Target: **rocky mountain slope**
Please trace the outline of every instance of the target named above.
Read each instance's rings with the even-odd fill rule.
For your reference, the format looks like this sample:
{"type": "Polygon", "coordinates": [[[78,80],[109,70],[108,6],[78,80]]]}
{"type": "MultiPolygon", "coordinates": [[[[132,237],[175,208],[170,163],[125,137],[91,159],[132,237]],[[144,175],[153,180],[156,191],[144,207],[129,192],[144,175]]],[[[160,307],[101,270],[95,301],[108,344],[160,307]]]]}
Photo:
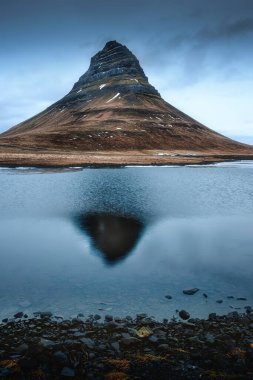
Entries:
{"type": "MultiPolygon", "coordinates": [[[[88,153],[109,153],[113,154],[138,152],[142,154],[171,155],[177,154],[190,156],[199,154],[226,155],[253,155],[253,147],[233,141],[211,130],[164,101],[158,92],[148,81],[137,59],[126,47],[115,41],[111,41],[92,58],[89,69],[74,85],[71,91],[65,96],[42,112],[12,128],[0,136],[0,163],[4,160],[4,153],[24,153],[78,154],[83,156],[88,153]]],[[[78,163],[86,162],[84,157],[78,163]]]]}

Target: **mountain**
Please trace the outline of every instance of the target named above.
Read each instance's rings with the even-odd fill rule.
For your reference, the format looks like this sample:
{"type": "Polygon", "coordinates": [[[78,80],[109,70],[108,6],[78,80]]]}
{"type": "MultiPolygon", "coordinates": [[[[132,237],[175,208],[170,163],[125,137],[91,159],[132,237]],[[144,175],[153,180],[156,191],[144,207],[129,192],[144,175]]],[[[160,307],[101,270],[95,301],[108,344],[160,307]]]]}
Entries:
{"type": "Polygon", "coordinates": [[[234,141],[211,130],[164,101],[156,89],[149,82],[135,55],[131,53],[127,47],[115,41],[109,41],[102,50],[92,57],[89,69],[74,85],[72,89],[68,94],[39,114],[21,123],[0,135],[0,163],[8,162],[13,163],[17,162],[27,164],[34,162],[39,164],[98,163],[121,163],[124,156],[123,163],[157,163],[170,161],[187,156],[187,160],[205,156],[218,158],[220,156],[231,158],[237,157],[248,158],[253,154],[253,147],[234,141]],[[141,157],[138,161],[137,156],[141,157]]]}

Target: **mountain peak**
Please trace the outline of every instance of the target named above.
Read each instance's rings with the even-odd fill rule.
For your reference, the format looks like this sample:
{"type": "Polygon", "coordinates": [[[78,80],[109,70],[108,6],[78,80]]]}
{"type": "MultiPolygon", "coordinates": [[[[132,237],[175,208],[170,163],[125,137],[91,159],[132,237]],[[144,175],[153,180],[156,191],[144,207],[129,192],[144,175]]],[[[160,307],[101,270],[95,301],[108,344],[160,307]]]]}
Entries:
{"type": "Polygon", "coordinates": [[[85,74],[81,76],[78,82],[73,87],[72,91],[91,85],[102,80],[108,79],[110,80],[114,79],[121,80],[127,80],[135,78],[140,79],[145,86],[149,86],[148,92],[151,92],[157,95],[159,95],[157,91],[148,83],[148,79],[145,74],[136,56],[125,46],[115,41],[108,41],[103,49],[94,55],[91,59],[89,68],[85,74]]]}
{"type": "Polygon", "coordinates": [[[113,49],[117,47],[123,47],[125,46],[121,44],[115,40],[111,40],[113,41],[108,41],[105,46],[104,45],[103,51],[105,51],[113,49]]]}

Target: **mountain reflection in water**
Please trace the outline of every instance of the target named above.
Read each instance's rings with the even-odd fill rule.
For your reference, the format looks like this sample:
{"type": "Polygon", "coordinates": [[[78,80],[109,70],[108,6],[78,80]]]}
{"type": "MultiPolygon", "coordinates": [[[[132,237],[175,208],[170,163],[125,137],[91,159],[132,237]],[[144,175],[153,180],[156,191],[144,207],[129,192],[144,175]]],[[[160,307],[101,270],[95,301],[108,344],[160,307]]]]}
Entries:
{"type": "Polygon", "coordinates": [[[124,258],[134,249],[142,234],[144,227],[143,222],[132,217],[123,216],[105,213],[99,214],[90,214],[79,216],[76,221],[79,228],[82,232],[89,235],[95,248],[103,254],[105,261],[109,264],[113,264],[124,258]]]}

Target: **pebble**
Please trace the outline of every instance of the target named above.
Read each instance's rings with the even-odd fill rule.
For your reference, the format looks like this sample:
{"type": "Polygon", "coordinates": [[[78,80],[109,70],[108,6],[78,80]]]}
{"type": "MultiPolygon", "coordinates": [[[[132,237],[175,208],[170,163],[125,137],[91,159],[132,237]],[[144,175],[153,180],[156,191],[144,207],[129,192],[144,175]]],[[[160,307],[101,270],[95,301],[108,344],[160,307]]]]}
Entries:
{"type": "Polygon", "coordinates": [[[187,295],[193,295],[200,290],[197,288],[190,288],[192,289],[187,289],[183,290],[183,293],[187,295]]]}
{"type": "Polygon", "coordinates": [[[122,318],[116,316],[115,318],[114,316],[114,321],[117,323],[122,323],[123,322],[122,318]]]}
{"type": "Polygon", "coordinates": [[[92,339],[88,338],[83,338],[79,340],[83,343],[84,343],[84,345],[91,349],[94,348],[95,344],[95,343],[92,339]]]}
{"type": "Polygon", "coordinates": [[[74,377],[75,375],[75,371],[72,369],[68,367],[64,367],[61,372],[61,376],[70,377],[74,377]]]}
{"type": "Polygon", "coordinates": [[[181,319],[186,320],[190,318],[190,314],[185,310],[181,310],[180,312],[179,310],[179,315],[181,319]]]}
{"type": "Polygon", "coordinates": [[[147,317],[147,314],[145,313],[141,313],[136,315],[137,317],[137,319],[143,319],[147,317]]]}
{"type": "Polygon", "coordinates": [[[156,335],[152,335],[147,339],[152,343],[157,343],[159,339],[158,338],[156,335]]]}
{"type": "Polygon", "coordinates": [[[216,303],[220,304],[224,302],[223,301],[222,299],[218,299],[220,300],[216,300],[216,303]]]}
{"type": "Polygon", "coordinates": [[[23,353],[28,350],[29,346],[25,343],[24,343],[20,345],[14,350],[18,353],[23,353]]]}
{"type": "Polygon", "coordinates": [[[113,321],[113,316],[109,315],[105,315],[104,319],[105,319],[106,322],[110,322],[113,321]]]}
{"type": "Polygon", "coordinates": [[[74,332],[73,335],[76,337],[85,337],[85,332],[76,331],[78,332],[74,332]]]}
{"type": "Polygon", "coordinates": [[[15,314],[14,313],[14,318],[22,318],[24,314],[22,313],[24,312],[19,312],[15,314]]]}
{"type": "Polygon", "coordinates": [[[166,299],[171,300],[172,298],[172,296],[170,295],[166,295],[165,298],[168,298],[166,299]]]}
{"type": "Polygon", "coordinates": [[[129,334],[133,336],[137,336],[137,330],[133,328],[128,328],[127,330],[129,334]]]}
{"type": "Polygon", "coordinates": [[[111,346],[115,351],[119,352],[120,350],[120,346],[118,342],[113,342],[112,341],[111,346]]]}
{"type": "Polygon", "coordinates": [[[206,341],[209,343],[214,343],[215,342],[215,338],[213,334],[209,333],[208,332],[205,336],[206,341]]]}
{"type": "Polygon", "coordinates": [[[46,311],[44,312],[40,312],[40,317],[43,318],[48,318],[52,317],[53,313],[52,315],[52,312],[46,311]]]}
{"type": "Polygon", "coordinates": [[[244,307],[247,314],[250,314],[253,310],[251,306],[246,306],[244,307]]]}
{"type": "Polygon", "coordinates": [[[53,355],[55,359],[65,362],[67,362],[68,358],[66,354],[64,352],[60,351],[55,351],[53,355]]]}
{"type": "Polygon", "coordinates": [[[106,327],[109,328],[114,329],[120,326],[119,325],[119,324],[113,321],[108,321],[110,322],[106,322],[106,327]]]}
{"type": "Polygon", "coordinates": [[[167,344],[160,344],[158,347],[159,350],[166,351],[169,349],[169,345],[167,344]]]}
{"type": "Polygon", "coordinates": [[[99,349],[97,350],[104,351],[107,349],[107,345],[103,344],[99,344],[97,348],[99,349]]]}
{"type": "Polygon", "coordinates": [[[51,340],[42,338],[40,340],[40,344],[41,346],[49,348],[54,346],[55,344],[56,343],[51,340]]]}
{"type": "Polygon", "coordinates": [[[122,344],[126,346],[132,345],[135,344],[137,344],[141,341],[137,338],[133,337],[129,337],[127,338],[123,338],[121,341],[122,344]]]}

